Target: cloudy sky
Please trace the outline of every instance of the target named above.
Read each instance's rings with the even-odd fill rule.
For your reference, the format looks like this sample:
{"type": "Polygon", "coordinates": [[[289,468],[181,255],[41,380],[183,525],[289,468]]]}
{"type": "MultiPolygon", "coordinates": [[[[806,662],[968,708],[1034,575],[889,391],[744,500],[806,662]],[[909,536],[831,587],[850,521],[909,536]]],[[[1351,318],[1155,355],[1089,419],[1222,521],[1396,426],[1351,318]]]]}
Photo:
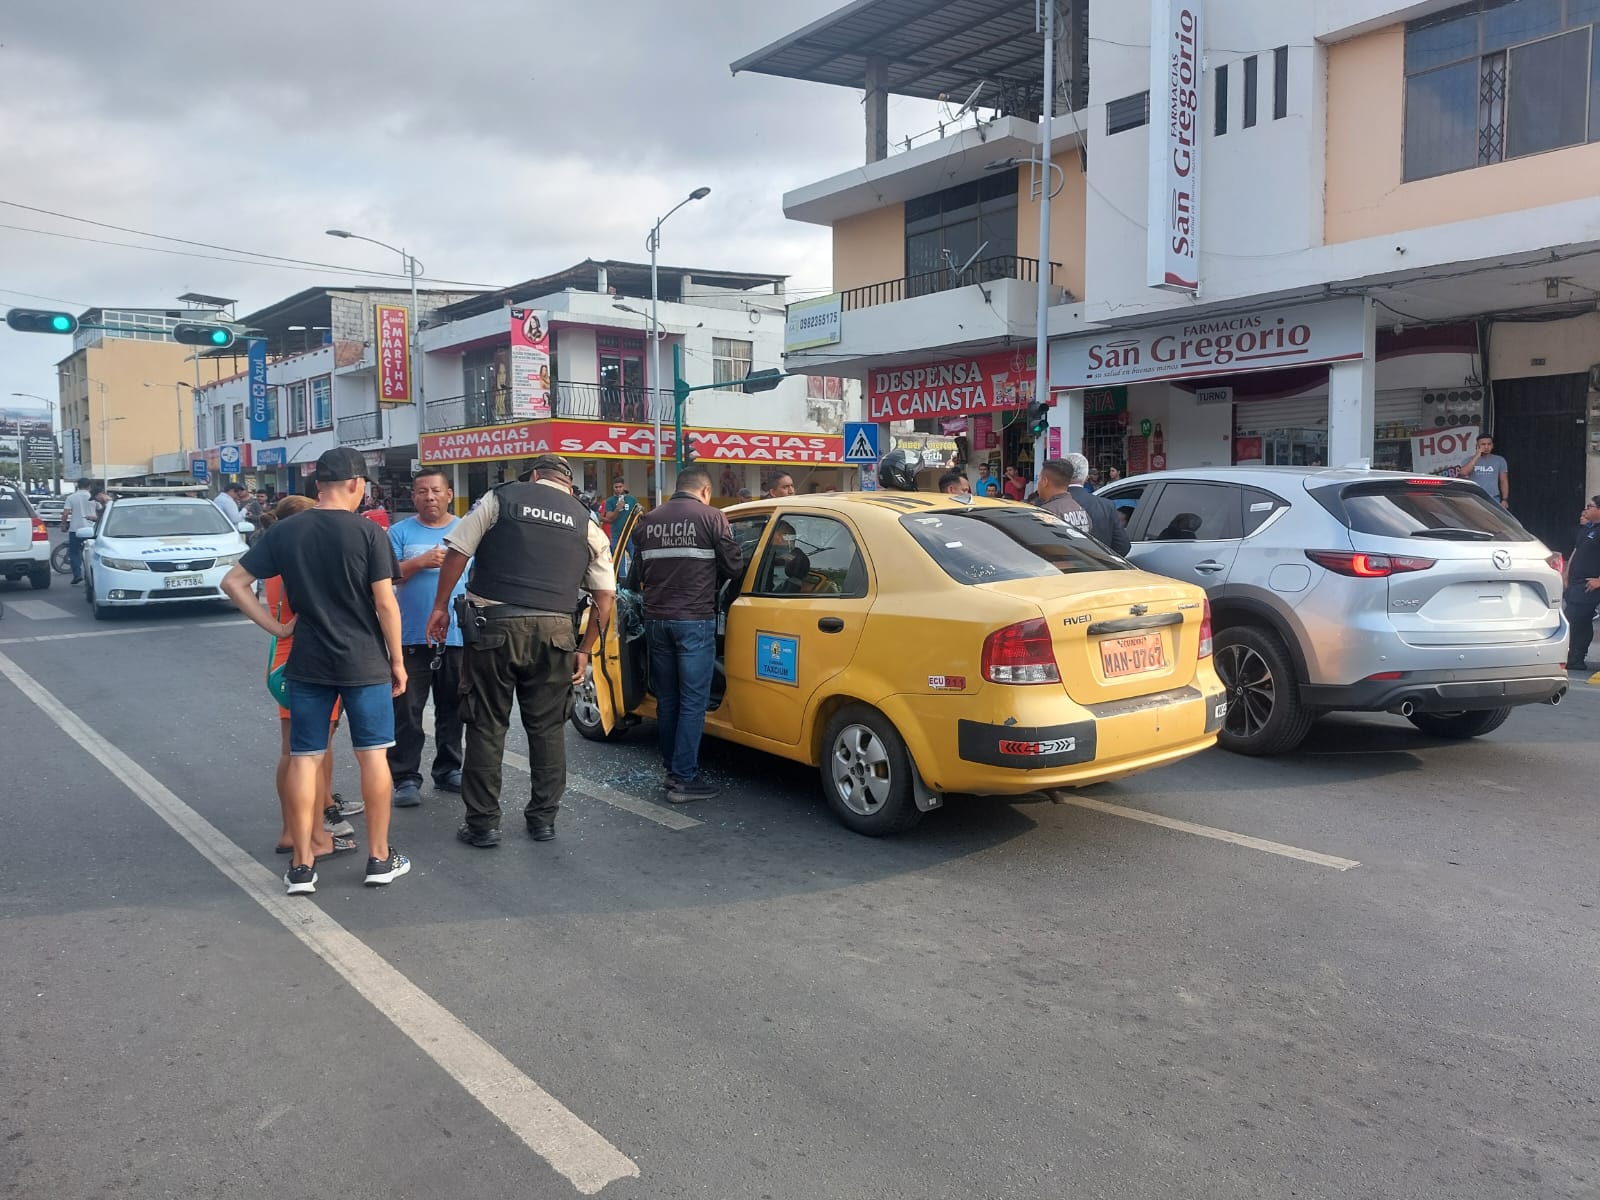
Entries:
{"type": "MultiPolygon", "coordinates": [[[[398,255],[322,233],[344,227],[413,250],[432,277],[503,286],[592,257],[641,260],[650,223],[697,185],[711,186],[711,198],[675,216],[664,232],[663,262],[733,270],[788,272],[792,290],[827,290],[830,275],[828,231],[783,220],[781,193],[862,162],[861,93],[755,75],[730,76],[727,63],[839,7],[845,0],[292,0],[247,5],[231,0],[5,0],[0,22],[0,305],[165,306],[186,290],[239,299],[241,315],[306,287],[340,281],[328,272],[160,253],[46,235],[50,232],[235,259],[242,256],[150,239],[68,218],[361,270],[398,270],[398,255]]],[[[54,363],[71,349],[69,341],[0,330],[0,404],[17,391],[56,395],[54,363]]],[[[892,137],[932,127],[929,105],[892,99],[892,137]]]]}

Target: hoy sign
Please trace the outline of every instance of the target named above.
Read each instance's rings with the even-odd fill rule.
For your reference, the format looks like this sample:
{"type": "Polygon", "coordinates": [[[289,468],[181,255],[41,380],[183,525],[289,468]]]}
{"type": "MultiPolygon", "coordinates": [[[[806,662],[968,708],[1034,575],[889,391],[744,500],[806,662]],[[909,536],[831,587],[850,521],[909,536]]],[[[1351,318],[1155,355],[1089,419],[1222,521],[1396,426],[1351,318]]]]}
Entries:
{"type": "Polygon", "coordinates": [[[1477,426],[1462,426],[1423,434],[1411,439],[1412,470],[1418,473],[1434,473],[1445,468],[1460,467],[1475,452],[1479,431],[1477,426]]]}

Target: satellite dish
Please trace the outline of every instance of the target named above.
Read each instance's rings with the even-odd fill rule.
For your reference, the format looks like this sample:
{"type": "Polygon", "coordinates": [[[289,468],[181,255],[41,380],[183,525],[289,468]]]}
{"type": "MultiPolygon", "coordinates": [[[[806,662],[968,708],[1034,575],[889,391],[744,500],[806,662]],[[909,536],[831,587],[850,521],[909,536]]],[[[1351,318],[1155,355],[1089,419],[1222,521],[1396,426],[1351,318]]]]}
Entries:
{"type": "Polygon", "coordinates": [[[955,116],[957,120],[972,109],[979,96],[987,85],[987,80],[980,80],[967,99],[956,112],[955,116]]]}
{"type": "MultiPolygon", "coordinates": [[[[957,275],[965,273],[979,257],[987,247],[989,243],[987,240],[978,247],[964,264],[958,269],[954,269],[957,275]]],[[[953,258],[950,259],[953,265],[953,258]]]]}

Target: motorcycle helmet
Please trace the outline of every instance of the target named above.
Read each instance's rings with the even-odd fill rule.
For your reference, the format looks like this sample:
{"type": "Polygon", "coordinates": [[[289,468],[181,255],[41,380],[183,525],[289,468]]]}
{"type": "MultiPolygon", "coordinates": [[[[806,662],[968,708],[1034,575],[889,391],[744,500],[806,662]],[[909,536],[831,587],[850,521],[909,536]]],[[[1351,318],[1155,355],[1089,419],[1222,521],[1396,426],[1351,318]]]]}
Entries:
{"type": "Polygon", "coordinates": [[[904,450],[894,449],[879,460],[878,473],[879,484],[884,490],[913,492],[917,490],[916,475],[922,468],[922,456],[915,453],[908,455],[904,450]]]}

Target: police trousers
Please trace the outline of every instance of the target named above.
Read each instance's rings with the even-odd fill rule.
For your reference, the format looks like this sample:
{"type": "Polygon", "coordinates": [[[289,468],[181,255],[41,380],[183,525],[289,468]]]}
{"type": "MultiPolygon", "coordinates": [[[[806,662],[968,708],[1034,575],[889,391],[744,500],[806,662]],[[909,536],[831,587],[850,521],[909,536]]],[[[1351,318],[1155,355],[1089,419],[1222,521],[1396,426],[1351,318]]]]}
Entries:
{"type": "Polygon", "coordinates": [[[476,643],[465,647],[460,683],[461,717],[466,729],[462,792],[467,825],[475,831],[499,828],[503,754],[513,699],[517,704],[529,747],[531,795],[524,812],[529,823],[553,823],[566,782],[565,725],[572,708],[571,678],[577,641],[571,617],[530,615],[488,620],[476,643]]]}

